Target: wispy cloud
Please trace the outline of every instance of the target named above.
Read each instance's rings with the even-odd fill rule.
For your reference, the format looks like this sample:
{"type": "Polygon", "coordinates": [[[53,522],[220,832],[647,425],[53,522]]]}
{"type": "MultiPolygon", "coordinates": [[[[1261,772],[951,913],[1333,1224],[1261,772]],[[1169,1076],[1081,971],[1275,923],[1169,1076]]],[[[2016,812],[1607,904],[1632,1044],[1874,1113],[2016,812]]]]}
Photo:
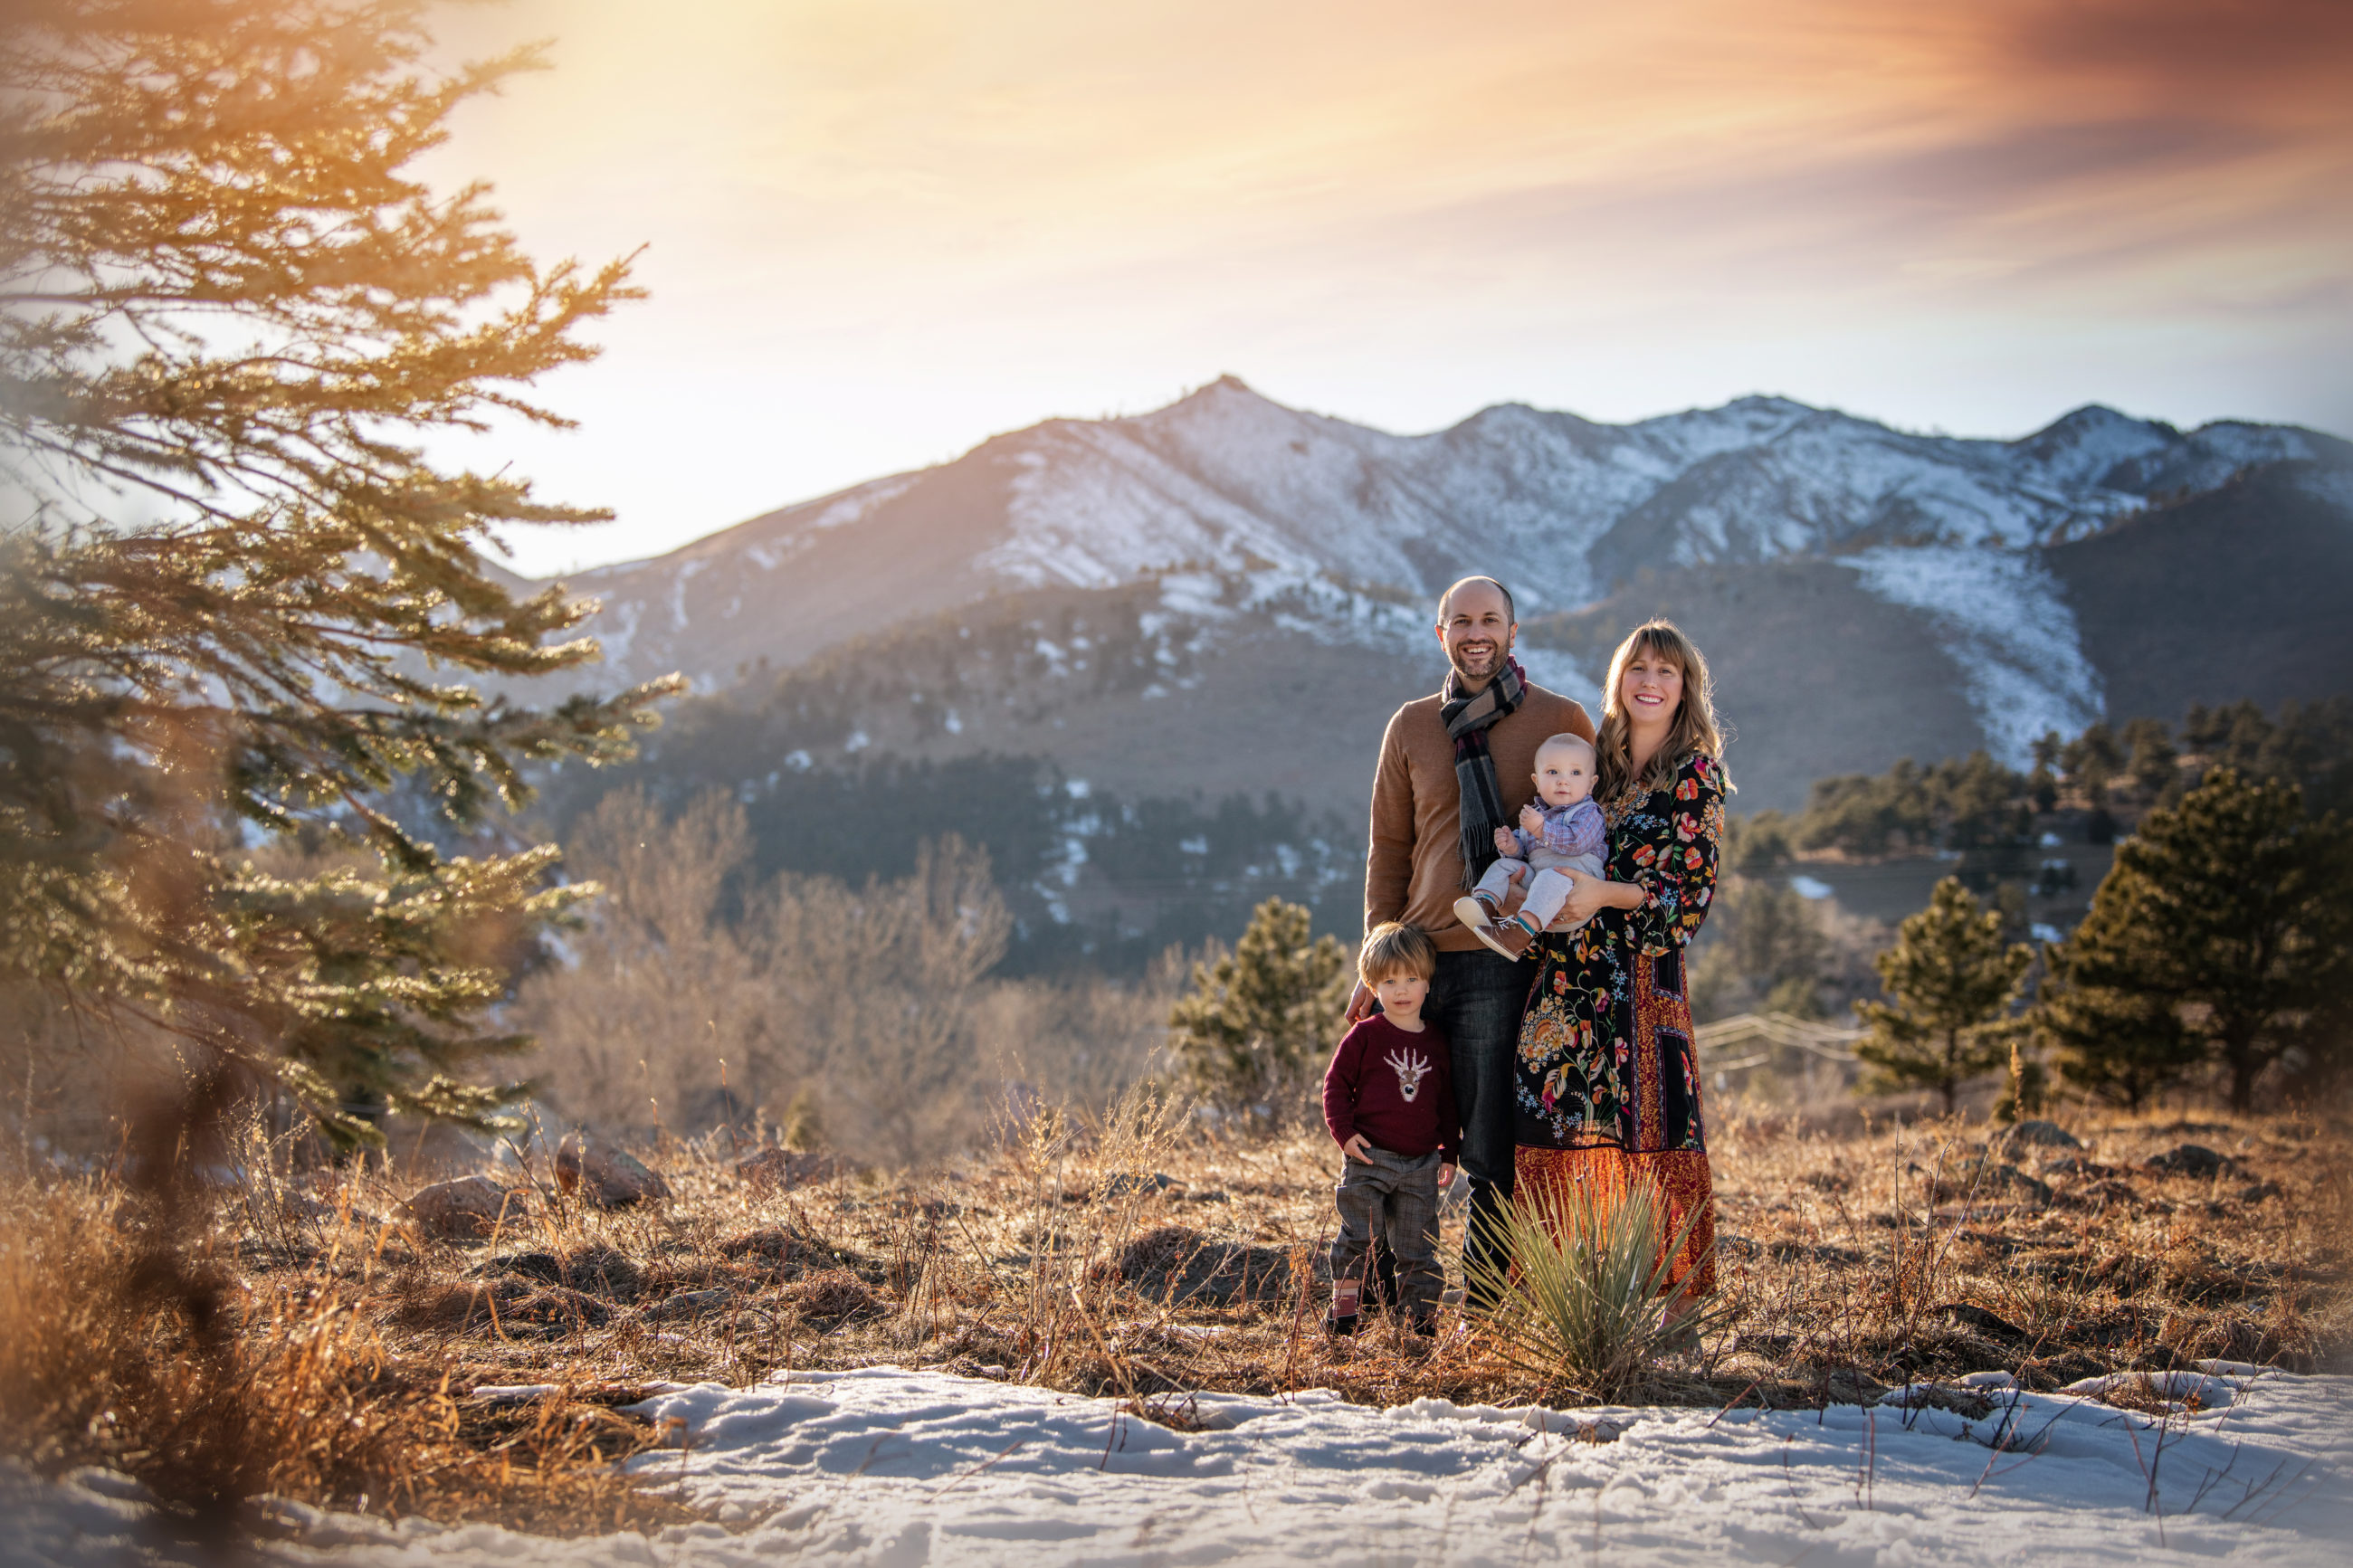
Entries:
{"type": "Polygon", "coordinates": [[[2016,429],[2094,395],[2189,420],[2226,412],[2352,425],[2353,6],[2335,0],[1989,0],[1926,6],[1873,0],[1656,0],[1651,4],[1288,0],[803,0],[659,7],[646,0],[530,0],[468,21],[471,43],[555,33],[559,69],[476,116],[447,154],[452,169],[493,175],[525,234],[543,248],[603,253],[647,243],[655,302],[617,327],[613,356],[573,381],[593,433],[620,418],[761,446],[758,468],[644,482],[608,447],[527,453],[540,471],[575,476],[647,527],[628,549],[885,467],[942,456],[987,431],[1044,414],[1139,405],[1227,369],[1337,412],[1423,426],[1513,395],[1615,417],[1766,386],[1915,422],[2016,429]]]}

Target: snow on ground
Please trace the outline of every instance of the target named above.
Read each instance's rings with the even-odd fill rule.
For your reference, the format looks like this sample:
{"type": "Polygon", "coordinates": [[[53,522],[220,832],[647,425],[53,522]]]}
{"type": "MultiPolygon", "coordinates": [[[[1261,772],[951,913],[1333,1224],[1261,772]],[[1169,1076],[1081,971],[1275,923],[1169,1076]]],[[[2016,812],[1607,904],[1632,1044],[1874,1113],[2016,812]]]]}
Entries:
{"type": "MultiPolygon", "coordinates": [[[[1350,1405],[1320,1390],[1284,1398],[1199,1395],[1192,1410],[1207,1429],[1182,1433],[1123,1414],[1113,1402],[898,1367],[786,1375],[751,1389],[679,1386],[640,1407],[686,1435],[685,1446],[636,1461],[648,1480],[676,1485],[726,1523],[563,1543],[480,1527],[395,1526],[280,1505],[288,1521],[308,1525],[309,1544],[269,1547],[265,1561],[355,1567],[499,1568],[584,1562],[723,1568],[777,1562],[903,1568],[923,1564],[1167,1564],[1294,1562],[1500,1565],[1629,1553],[1642,1563],[1738,1561],[1817,1564],[1996,1563],[2343,1564],[2353,1521],[2353,1382],[2215,1366],[2227,1375],[2175,1374],[2174,1398],[2198,1394],[2209,1408],[2165,1424],[2083,1397],[2017,1394],[1989,1373],[1996,1411],[1975,1421],[1893,1394],[1877,1406],[1794,1412],[1504,1410],[1428,1400],[1385,1412],[1350,1405]]],[[[164,1560],[132,1549],[135,1494],[121,1479],[88,1471],[53,1487],[0,1469],[0,1503],[13,1518],[0,1560],[64,1565],[164,1560]]]]}
{"type": "Polygon", "coordinates": [[[2058,579],[2032,554],[1958,547],[1881,547],[1841,561],[1858,571],[1864,589],[1883,600],[1926,613],[1939,645],[1961,672],[1963,689],[1996,759],[2021,771],[2031,765],[2032,742],[2050,731],[2071,737],[2104,716],[2105,699],[2103,677],[2083,651],[2079,629],[2058,579]]]}

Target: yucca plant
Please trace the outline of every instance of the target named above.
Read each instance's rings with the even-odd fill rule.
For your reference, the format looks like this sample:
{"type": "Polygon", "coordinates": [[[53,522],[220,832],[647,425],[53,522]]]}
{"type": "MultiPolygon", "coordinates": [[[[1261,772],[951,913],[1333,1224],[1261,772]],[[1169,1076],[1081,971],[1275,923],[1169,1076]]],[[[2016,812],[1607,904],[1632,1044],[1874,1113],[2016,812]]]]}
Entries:
{"type": "Polygon", "coordinates": [[[1692,1344],[1717,1313],[1696,1310],[1689,1289],[1669,1277],[1698,1216],[1696,1210],[1671,1229],[1668,1205],[1654,1184],[1641,1180],[1614,1192],[1597,1192],[1589,1183],[1534,1184],[1522,1187],[1497,1223],[1498,1248],[1466,1258],[1467,1294],[1490,1347],[1514,1367],[1607,1403],[1618,1402],[1651,1378],[1655,1362],[1692,1344]]]}

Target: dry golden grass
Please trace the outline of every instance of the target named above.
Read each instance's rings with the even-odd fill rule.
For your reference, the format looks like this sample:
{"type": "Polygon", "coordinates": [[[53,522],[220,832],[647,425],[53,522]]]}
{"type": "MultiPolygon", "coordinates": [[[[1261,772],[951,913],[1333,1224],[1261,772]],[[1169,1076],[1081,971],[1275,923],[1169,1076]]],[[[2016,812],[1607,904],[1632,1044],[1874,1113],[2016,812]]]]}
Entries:
{"type": "MultiPolygon", "coordinates": [[[[127,1198],[100,1182],[7,1191],[0,1264],[0,1422],[42,1468],[100,1461],[129,1469],[185,1505],[265,1491],[343,1507],[505,1521],[568,1535],[676,1516],[675,1504],[621,1481],[609,1461],[663,1437],[615,1410],[653,1380],[754,1382],[776,1371],[900,1363],[1124,1398],[1139,1415],[1183,1427],[1189,1392],[1332,1388],[1360,1403],[1418,1398],[1574,1403],[1577,1395],[1462,1332],[1420,1341],[1384,1318],[1354,1341],[1319,1332],[1335,1154],[1320,1131],[1240,1142],[1201,1135],[1164,1103],[1139,1094],[1092,1124],[1049,1111],[954,1171],[921,1177],[844,1171],[782,1190],[740,1177],[727,1135],[645,1152],[676,1191],[668,1205],[601,1213],[552,1193],[487,1244],[429,1240],[397,1206],[416,1183],[345,1171],[265,1182],[217,1207],[193,1256],[223,1276],[227,1352],[208,1361],[183,1312],[107,1284],[136,1254],[140,1221],[127,1198]],[[557,1384],[554,1396],[501,1405],[474,1389],[557,1384]],[[229,1464],[203,1457],[233,1436],[250,1457],[229,1464]]],[[[1722,1319],[1640,1395],[1724,1405],[1852,1400],[1904,1380],[2000,1368],[2033,1386],[2212,1356],[2344,1371],[2353,1311],[2343,1267],[2353,1128],[2287,1119],[2072,1122],[2091,1146],[1979,1165],[1987,1129],[1949,1123],[1834,1132],[1731,1111],[1716,1126],[1722,1319]],[[2147,1157],[2189,1141],[2231,1155],[2235,1169],[2200,1179],[2147,1171],[2147,1157]]]]}
{"type": "Polygon", "coordinates": [[[450,1361],[397,1351],[375,1325],[392,1298],[378,1255],[396,1238],[343,1216],[313,1227],[322,1245],[289,1250],[283,1237],[243,1235],[246,1205],[232,1205],[230,1221],[174,1254],[150,1245],[165,1216],[111,1181],[80,1180],[41,1188],[16,1181],[0,1188],[0,1425],[16,1457],[47,1473],[94,1463],[136,1475],[170,1510],[209,1535],[248,1525],[247,1501],[268,1494],[330,1507],[455,1521],[497,1520],[551,1535],[591,1534],[692,1517],[686,1510],[619,1477],[610,1461],[654,1445],[659,1435],[609,1408],[643,1396],[627,1387],[589,1390],[514,1407],[470,1401],[450,1361]]]}
{"type": "Polygon", "coordinates": [[[2353,1206],[2344,1164],[2353,1133],[2343,1122],[2209,1116],[2074,1121],[2084,1150],[2028,1149],[1982,1163],[1988,1129],[1934,1122],[1842,1138],[1735,1116],[1718,1128],[1712,1151],[1718,1181],[1721,1276],[1735,1313],[1733,1352],[1787,1375],[1851,1368],[1885,1381],[1999,1367],[2044,1388],[2105,1371],[2167,1368],[2214,1358],[2341,1371],[2351,1329],[2341,1237],[2353,1206]],[[2149,1170],[2146,1162],[2188,1142],[2228,1155],[2232,1168],[2200,1178],[2149,1170]]]}

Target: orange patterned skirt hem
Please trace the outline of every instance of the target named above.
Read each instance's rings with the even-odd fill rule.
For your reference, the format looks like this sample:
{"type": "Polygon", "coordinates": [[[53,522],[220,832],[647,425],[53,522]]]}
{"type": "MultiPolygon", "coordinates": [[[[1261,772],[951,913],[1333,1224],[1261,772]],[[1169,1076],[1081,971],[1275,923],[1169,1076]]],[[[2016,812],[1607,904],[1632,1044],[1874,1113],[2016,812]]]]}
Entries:
{"type": "Polygon", "coordinates": [[[1681,1254],[1670,1264],[1669,1279],[1678,1284],[1689,1279],[1693,1294],[1712,1294],[1715,1287],[1712,1179],[1706,1153],[1694,1150],[1630,1152],[1613,1145],[1558,1150],[1521,1144],[1514,1152],[1515,1192],[1584,1182],[1601,1198],[1624,1194],[1635,1182],[1648,1178],[1664,1196],[1670,1237],[1694,1215],[1681,1254]]]}

